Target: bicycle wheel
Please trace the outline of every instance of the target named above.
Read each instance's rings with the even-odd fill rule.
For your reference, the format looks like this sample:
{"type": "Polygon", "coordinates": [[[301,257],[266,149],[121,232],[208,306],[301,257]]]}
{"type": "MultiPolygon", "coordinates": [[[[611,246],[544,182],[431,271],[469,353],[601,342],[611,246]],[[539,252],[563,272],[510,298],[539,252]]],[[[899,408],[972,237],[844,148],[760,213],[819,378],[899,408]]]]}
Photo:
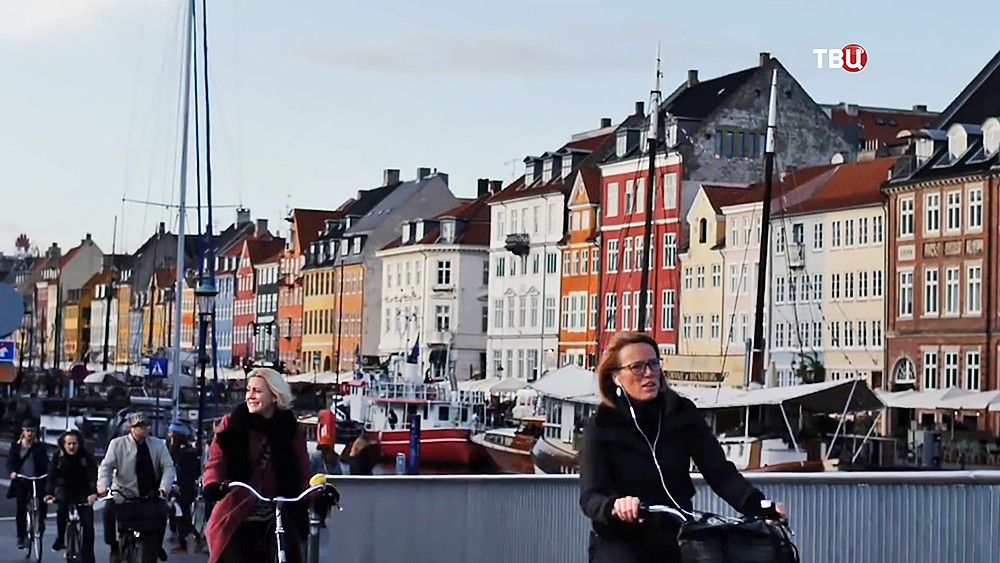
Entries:
{"type": "Polygon", "coordinates": [[[77,563],[82,561],[81,553],[82,549],[82,534],[79,523],[72,522],[67,526],[65,542],[65,558],[67,562],[77,563]]]}
{"type": "Polygon", "coordinates": [[[141,542],[130,533],[124,537],[120,543],[121,549],[121,561],[124,563],[142,563],[142,553],[141,542]]]}

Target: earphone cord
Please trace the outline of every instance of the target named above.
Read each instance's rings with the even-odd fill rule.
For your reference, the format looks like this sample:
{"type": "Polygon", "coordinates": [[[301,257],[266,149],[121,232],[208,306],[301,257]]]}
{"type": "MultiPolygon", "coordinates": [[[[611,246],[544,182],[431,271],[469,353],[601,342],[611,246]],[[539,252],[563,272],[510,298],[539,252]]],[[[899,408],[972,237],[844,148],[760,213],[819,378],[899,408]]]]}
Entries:
{"type": "Polygon", "coordinates": [[[647,436],[638,423],[634,409],[630,399],[627,393],[622,393],[627,401],[634,424],[646,443],[650,450],[655,467],[656,467],[661,486],[674,506],[682,513],[694,519],[698,519],[695,513],[685,510],[674,498],[665,483],[664,474],[658,461],[656,454],[656,448],[662,429],[662,421],[663,413],[661,409],[658,417],[657,432],[652,444],[647,436]]]}

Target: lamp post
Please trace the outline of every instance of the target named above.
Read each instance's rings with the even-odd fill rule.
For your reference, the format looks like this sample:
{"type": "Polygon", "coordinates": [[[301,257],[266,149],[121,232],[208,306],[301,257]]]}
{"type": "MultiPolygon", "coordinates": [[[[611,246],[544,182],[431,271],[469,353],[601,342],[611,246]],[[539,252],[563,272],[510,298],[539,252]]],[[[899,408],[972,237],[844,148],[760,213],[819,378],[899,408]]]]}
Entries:
{"type": "Polygon", "coordinates": [[[214,313],[215,302],[218,291],[211,281],[202,281],[195,290],[195,297],[197,302],[199,321],[199,352],[200,374],[198,380],[198,413],[196,446],[200,456],[203,449],[203,428],[206,374],[206,367],[208,362],[207,347],[208,326],[214,313]]]}

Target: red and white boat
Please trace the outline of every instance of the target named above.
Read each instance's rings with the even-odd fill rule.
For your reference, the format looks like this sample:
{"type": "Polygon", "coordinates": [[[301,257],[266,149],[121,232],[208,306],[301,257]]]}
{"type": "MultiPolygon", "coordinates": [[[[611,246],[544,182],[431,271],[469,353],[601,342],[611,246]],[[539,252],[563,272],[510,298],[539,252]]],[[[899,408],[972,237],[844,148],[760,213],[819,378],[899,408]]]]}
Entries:
{"type": "Polygon", "coordinates": [[[486,458],[486,451],[469,439],[474,429],[481,426],[484,416],[486,400],[482,393],[452,390],[450,384],[415,382],[411,379],[392,381],[353,381],[347,401],[352,417],[364,423],[366,430],[378,437],[382,458],[395,459],[398,454],[410,455],[410,422],[415,413],[420,419],[420,461],[427,464],[468,466],[476,464],[486,458]]]}

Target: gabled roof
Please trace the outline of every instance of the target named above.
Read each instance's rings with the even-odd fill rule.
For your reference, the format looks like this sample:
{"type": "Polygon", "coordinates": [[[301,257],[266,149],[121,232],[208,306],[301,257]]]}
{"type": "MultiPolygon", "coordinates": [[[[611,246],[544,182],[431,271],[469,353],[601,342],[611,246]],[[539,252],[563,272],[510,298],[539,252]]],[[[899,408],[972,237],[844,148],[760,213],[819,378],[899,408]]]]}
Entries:
{"type": "Polygon", "coordinates": [[[753,188],[745,186],[742,187],[702,184],[702,190],[718,216],[724,207],[757,201],[761,200],[763,196],[762,186],[753,188]]]}
{"type": "Polygon", "coordinates": [[[268,263],[271,259],[279,256],[283,252],[285,243],[283,238],[273,238],[269,239],[254,239],[246,240],[245,243],[250,260],[253,265],[268,263]]]}
{"type": "MultiPolygon", "coordinates": [[[[368,214],[386,198],[405,183],[397,182],[369,190],[359,190],[357,197],[350,199],[336,210],[339,214],[332,219],[337,219],[349,217],[360,218],[368,214]]],[[[332,228],[318,235],[312,242],[323,241],[341,238],[344,234],[341,228],[332,228]]]]}
{"type": "Polygon", "coordinates": [[[879,188],[886,182],[897,157],[886,157],[867,161],[840,164],[825,174],[815,177],[816,186],[810,181],[798,184],[795,188],[799,193],[795,194],[797,202],[792,204],[785,203],[783,215],[794,215],[846,209],[879,204],[885,200],[879,188]]]}
{"type": "Polygon", "coordinates": [[[884,144],[894,143],[900,131],[918,130],[930,127],[939,117],[939,113],[926,111],[926,109],[898,109],[860,106],[847,104],[825,107],[830,113],[832,122],[842,130],[846,138],[855,143],[861,140],[868,141],[876,140],[884,144]]]}
{"type": "MultiPolygon", "coordinates": [[[[456,221],[456,234],[455,239],[447,244],[452,245],[464,245],[485,246],[489,245],[491,213],[488,205],[491,195],[487,193],[479,198],[465,201],[430,220],[432,227],[426,231],[424,237],[411,245],[424,245],[437,243],[440,236],[440,225],[442,221],[452,219],[456,221]]],[[[381,249],[385,250],[407,246],[402,244],[402,237],[397,237],[381,249]]]]}
{"type": "Polygon", "coordinates": [[[661,103],[661,111],[680,119],[703,120],[721,106],[729,97],[754,76],[763,67],[755,66],[705,81],[690,86],[685,82],[661,103]]]}
{"type": "Polygon", "coordinates": [[[306,249],[322,234],[325,225],[325,221],[332,219],[337,219],[343,217],[344,212],[339,210],[293,209],[290,214],[288,220],[296,225],[295,235],[298,242],[299,248],[306,249]]]}
{"type": "MultiPolygon", "coordinates": [[[[356,235],[367,234],[382,224],[390,213],[402,206],[425,187],[432,183],[445,181],[443,177],[435,173],[422,179],[403,182],[395,185],[358,220],[344,233],[348,235],[356,235]]],[[[355,205],[345,213],[349,215],[355,215],[355,205]]]]}
{"type": "MultiPolygon", "coordinates": [[[[568,177],[562,177],[561,171],[553,171],[552,177],[546,181],[541,176],[534,178],[530,185],[525,185],[525,177],[523,176],[503,189],[492,197],[490,202],[499,202],[520,199],[553,193],[567,192],[572,186],[576,176],[579,171],[593,166],[604,158],[609,150],[613,148],[614,140],[614,133],[601,133],[570,141],[562,146],[555,154],[570,152],[587,153],[587,156],[582,159],[568,177]]],[[[534,157],[528,157],[524,160],[528,160],[534,157]]]]}
{"type": "Polygon", "coordinates": [[[935,125],[936,129],[946,129],[954,123],[981,123],[989,117],[1000,116],[1000,51],[998,51],[984,67],[940,115],[939,119],[935,125]]]}

